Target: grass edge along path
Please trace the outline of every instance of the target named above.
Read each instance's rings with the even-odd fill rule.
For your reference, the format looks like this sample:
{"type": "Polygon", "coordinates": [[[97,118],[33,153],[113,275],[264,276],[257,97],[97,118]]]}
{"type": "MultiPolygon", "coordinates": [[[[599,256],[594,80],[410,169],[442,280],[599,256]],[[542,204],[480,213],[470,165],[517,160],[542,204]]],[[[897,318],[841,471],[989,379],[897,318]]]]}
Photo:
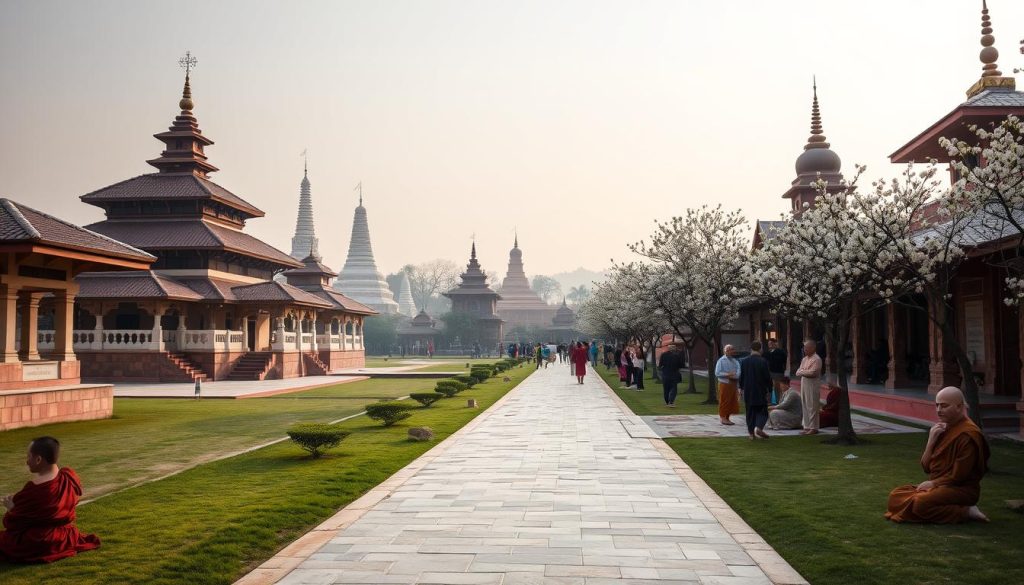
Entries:
{"type": "Polygon", "coordinates": [[[473,420],[520,383],[532,370],[518,367],[425,409],[416,408],[412,417],[387,429],[362,416],[338,425],[353,432],[341,445],[318,460],[309,459],[301,449],[287,441],[232,458],[199,466],[167,479],[104,498],[80,509],[78,524],[83,531],[97,533],[103,541],[103,547],[51,565],[0,565],[0,581],[7,585],[27,585],[45,582],[49,585],[145,583],[162,584],[228,584],[255,567],[473,420]],[[430,426],[436,434],[433,442],[409,442],[406,434],[409,426],[430,426]],[[476,398],[480,408],[466,409],[466,398],[476,398]]]}

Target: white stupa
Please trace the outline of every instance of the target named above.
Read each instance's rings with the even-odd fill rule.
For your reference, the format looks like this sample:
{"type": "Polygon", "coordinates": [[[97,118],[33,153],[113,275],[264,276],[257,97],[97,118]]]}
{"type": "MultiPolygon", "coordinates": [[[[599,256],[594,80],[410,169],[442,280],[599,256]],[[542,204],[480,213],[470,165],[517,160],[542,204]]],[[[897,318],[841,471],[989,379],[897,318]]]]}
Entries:
{"type": "Polygon", "coordinates": [[[349,250],[345,265],[333,284],[334,289],[343,294],[384,314],[393,314],[399,312],[399,307],[383,276],[377,269],[372,250],[366,211],[362,203],[362,195],[360,191],[359,205],[355,210],[349,250]]]}
{"type": "Polygon", "coordinates": [[[407,272],[403,271],[399,289],[398,302],[399,305],[398,312],[406,316],[411,318],[416,316],[417,312],[414,299],[411,293],[411,284],[407,272]]]}
{"type": "Polygon", "coordinates": [[[300,195],[295,234],[291,241],[291,250],[290,255],[294,258],[301,261],[311,255],[319,255],[318,248],[318,240],[315,234],[310,183],[308,177],[308,168],[304,168],[304,176],[300,185],[300,195]]]}

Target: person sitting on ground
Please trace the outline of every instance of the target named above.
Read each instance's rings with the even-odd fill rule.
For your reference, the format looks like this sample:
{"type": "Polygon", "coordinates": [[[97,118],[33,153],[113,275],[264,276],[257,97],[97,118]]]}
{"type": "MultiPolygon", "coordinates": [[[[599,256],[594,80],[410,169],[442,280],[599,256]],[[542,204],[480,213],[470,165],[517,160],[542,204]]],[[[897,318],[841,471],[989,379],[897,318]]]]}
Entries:
{"type": "Polygon", "coordinates": [[[821,409],[819,416],[819,428],[838,427],[838,416],[840,391],[838,387],[832,385],[829,392],[824,405],[821,409]]]}
{"type": "Polygon", "coordinates": [[[895,488],[889,495],[886,518],[894,522],[939,523],[957,523],[972,520],[987,522],[987,518],[977,506],[980,496],[980,481],[986,472],[990,451],[986,440],[979,428],[967,415],[962,392],[957,387],[945,387],[935,396],[936,412],[940,421],[931,428],[920,462],[929,479],[916,485],[906,485],[895,488]]]}
{"type": "Polygon", "coordinates": [[[784,376],[775,382],[777,394],[780,396],[778,405],[769,407],[769,428],[773,430],[793,430],[802,428],[802,402],[800,392],[790,386],[791,382],[790,377],[784,376]]]}
{"type": "Polygon", "coordinates": [[[7,511],[3,518],[4,531],[0,531],[0,561],[24,563],[52,562],[100,547],[100,540],[96,535],[80,533],[75,524],[77,504],[82,493],[80,480],[72,469],[58,467],[60,444],[54,437],[44,436],[35,439],[29,444],[26,463],[33,476],[18,493],[2,497],[2,503],[7,511]]]}

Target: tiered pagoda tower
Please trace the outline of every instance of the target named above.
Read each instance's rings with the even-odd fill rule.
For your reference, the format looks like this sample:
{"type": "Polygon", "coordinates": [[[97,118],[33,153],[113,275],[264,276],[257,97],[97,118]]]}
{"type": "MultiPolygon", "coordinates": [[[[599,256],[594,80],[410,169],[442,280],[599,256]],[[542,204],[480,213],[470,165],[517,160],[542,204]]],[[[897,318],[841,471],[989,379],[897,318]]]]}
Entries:
{"type": "Polygon", "coordinates": [[[399,307],[383,276],[377,268],[373,255],[366,211],[360,193],[359,204],[355,210],[348,255],[344,266],[334,284],[334,288],[347,296],[384,314],[398,313],[399,307]]]}
{"type": "Polygon", "coordinates": [[[308,166],[304,165],[304,176],[300,184],[300,194],[295,234],[292,238],[290,255],[294,258],[301,261],[310,255],[319,256],[318,245],[318,239],[315,234],[315,230],[311,194],[311,186],[308,177],[308,166]]]}
{"type": "Polygon", "coordinates": [[[471,256],[465,272],[460,275],[461,282],[458,287],[443,294],[452,301],[452,313],[460,313],[472,315],[476,321],[476,339],[461,340],[464,342],[477,342],[486,348],[497,346],[502,339],[502,327],[504,322],[496,313],[497,303],[502,297],[487,284],[487,276],[478,263],[474,241],[471,250],[471,256]]]}
{"type": "Polygon", "coordinates": [[[555,310],[541,299],[531,287],[525,272],[522,256],[522,251],[518,245],[518,238],[516,235],[514,245],[509,254],[508,270],[501,289],[501,299],[497,304],[497,313],[507,322],[506,333],[510,333],[514,330],[533,327],[546,327],[550,325],[555,310]]]}
{"type": "Polygon", "coordinates": [[[825,190],[830,193],[842,190],[843,177],[841,173],[841,161],[838,155],[831,149],[823,130],[815,80],[813,84],[813,94],[811,114],[811,131],[803,152],[796,160],[795,165],[797,176],[783,196],[791,200],[793,215],[798,217],[805,208],[813,207],[819,192],[815,184],[819,179],[826,182],[825,190]]]}

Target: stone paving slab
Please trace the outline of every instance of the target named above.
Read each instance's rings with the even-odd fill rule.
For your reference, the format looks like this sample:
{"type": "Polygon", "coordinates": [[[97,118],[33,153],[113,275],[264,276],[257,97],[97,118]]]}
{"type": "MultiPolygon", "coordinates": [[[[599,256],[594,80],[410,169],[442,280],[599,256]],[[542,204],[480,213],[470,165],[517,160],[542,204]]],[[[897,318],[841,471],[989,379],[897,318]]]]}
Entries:
{"type": "MultiPolygon", "coordinates": [[[[718,416],[713,414],[703,415],[663,415],[639,417],[657,437],[664,438],[687,437],[747,437],[748,433],[742,415],[734,416],[732,421],[737,424],[730,426],[721,424],[718,416]]],[[[878,434],[926,432],[926,429],[909,426],[852,413],[851,416],[855,432],[859,434],[878,434]]],[[[777,430],[765,429],[770,436],[799,436],[801,430],[777,430]]],[[[822,435],[837,434],[837,427],[819,429],[822,435]]],[[[631,432],[631,436],[646,436],[641,433],[635,434],[631,432]]]]}
{"type": "Polygon", "coordinates": [[[414,583],[523,585],[534,584],[646,584],[759,585],[773,583],[807,583],[658,438],[631,438],[622,421],[634,418],[598,376],[590,375],[582,387],[561,368],[537,371],[481,416],[244,578],[238,584],[414,583]]]}

